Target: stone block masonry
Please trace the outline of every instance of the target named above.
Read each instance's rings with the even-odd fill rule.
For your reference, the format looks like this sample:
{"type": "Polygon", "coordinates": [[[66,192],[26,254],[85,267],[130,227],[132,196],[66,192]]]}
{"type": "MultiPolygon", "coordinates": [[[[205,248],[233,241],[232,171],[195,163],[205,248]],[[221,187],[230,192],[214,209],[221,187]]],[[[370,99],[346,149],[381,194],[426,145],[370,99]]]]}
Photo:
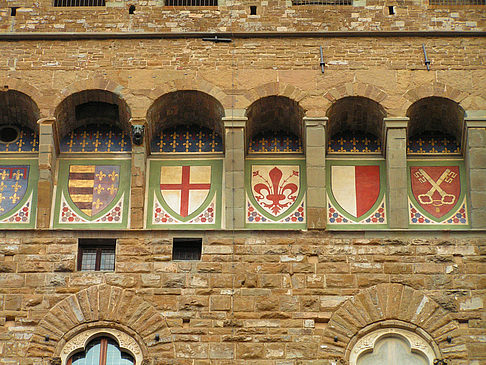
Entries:
{"type": "Polygon", "coordinates": [[[73,265],[78,237],[86,238],[94,235],[83,232],[38,233],[13,231],[2,233],[0,288],[0,312],[3,318],[3,334],[0,340],[1,358],[9,363],[34,364],[54,354],[57,345],[71,329],[100,321],[108,328],[129,328],[147,349],[145,356],[149,364],[224,363],[241,363],[247,361],[266,364],[331,364],[344,353],[345,345],[359,327],[367,324],[366,316],[354,314],[359,302],[366,303],[367,297],[379,301],[365,310],[375,319],[405,321],[415,324],[434,336],[441,350],[454,365],[486,361],[482,348],[484,306],[483,279],[486,267],[481,259],[485,241],[475,233],[423,233],[420,239],[413,233],[370,233],[363,237],[348,233],[325,234],[316,232],[282,233],[259,233],[258,240],[251,232],[223,232],[203,233],[204,249],[201,261],[170,262],[165,253],[170,253],[173,234],[158,232],[112,232],[109,237],[118,237],[115,272],[76,272],[73,265]],[[394,302],[379,310],[382,300],[394,302]],[[453,337],[452,345],[446,341],[447,334],[453,337]],[[437,322],[426,320],[431,315],[437,317],[437,322]],[[158,333],[160,341],[153,341],[154,333],[158,333]]]}

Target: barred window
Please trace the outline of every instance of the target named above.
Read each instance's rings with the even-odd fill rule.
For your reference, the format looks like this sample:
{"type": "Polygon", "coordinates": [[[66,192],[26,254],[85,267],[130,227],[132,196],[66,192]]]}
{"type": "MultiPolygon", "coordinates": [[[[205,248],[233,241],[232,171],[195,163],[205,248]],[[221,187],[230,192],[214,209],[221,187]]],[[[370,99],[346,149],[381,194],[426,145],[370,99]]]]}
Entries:
{"type": "Polygon", "coordinates": [[[189,7],[194,6],[218,6],[218,0],[166,0],[165,3],[166,6],[185,6],[189,7]]]}
{"type": "Polygon", "coordinates": [[[292,0],[292,5],[352,5],[352,0],[292,0]]]}
{"type": "Polygon", "coordinates": [[[105,0],[54,0],[54,7],[74,7],[93,6],[91,7],[98,6],[105,6],[105,0]]]}
{"type": "Polygon", "coordinates": [[[172,260],[201,260],[202,242],[202,238],[173,238],[173,249],[172,260]]]}
{"type": "Polygon", "coordinates": [[[474,5],[486,5],[486,0],[430,0],[429,3],[431,5],[455,6],[474,5]]]}
{"type": "Polygon", "coordinates": [[[78,268],[79,271],[114,271],[115,265],[115,250],[116,240],[112,239],[79,239],[79,245],[78,268]]]}

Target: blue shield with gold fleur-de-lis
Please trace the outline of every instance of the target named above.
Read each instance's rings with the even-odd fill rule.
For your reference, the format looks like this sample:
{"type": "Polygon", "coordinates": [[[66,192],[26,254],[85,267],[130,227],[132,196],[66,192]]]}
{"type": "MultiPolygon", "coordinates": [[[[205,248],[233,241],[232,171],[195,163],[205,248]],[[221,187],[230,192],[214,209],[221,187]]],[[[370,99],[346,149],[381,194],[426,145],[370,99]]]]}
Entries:
{"type": "Polygon", "coordinates": [[[0,165],[0,216],[3,216],[13,211],[20,203],[23,199],[27,191],[30,166],[28,165],[0,165]]]}
{"type": "Polygon", "coordinates": [[[116,196],[119,188],[120,176],[120,166],[112,165],[72,165],[69,167],[68,186],[69,196],[76,207],[85,214],[90,217],[99,213],[109,206],[116,196]]]}

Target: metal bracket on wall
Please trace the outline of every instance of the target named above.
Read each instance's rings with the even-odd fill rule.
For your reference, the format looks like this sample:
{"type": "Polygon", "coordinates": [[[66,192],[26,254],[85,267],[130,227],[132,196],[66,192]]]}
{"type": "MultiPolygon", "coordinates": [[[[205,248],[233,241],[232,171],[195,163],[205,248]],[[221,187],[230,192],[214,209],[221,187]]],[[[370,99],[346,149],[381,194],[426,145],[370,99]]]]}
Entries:
{"type": "Polygon", "coordinates": [[[212,38],[208,38],[206,37],[201,39],[204,41],[209,41],[217,43],[226,42],[226,43],[231,42],[232,42],[232,39],[228,38],[218,38],[218,36],[216,35],[212,38]]]}
{"type": "Polygon", "coordinates": [[[323,54],[323,50],[321,45],[320,48],[320,61],[321,73],[324,73],[325,61],[324,63],[323,54]]]}
{"type": "Polygon", "coordinates": [[[428,72],[429,70],[430,72],[430,63],[431,65],[430,59],[429,61],[427,55],[424,43],[422,46],[424,55],[424,62],[426,66],[428,72]]]}

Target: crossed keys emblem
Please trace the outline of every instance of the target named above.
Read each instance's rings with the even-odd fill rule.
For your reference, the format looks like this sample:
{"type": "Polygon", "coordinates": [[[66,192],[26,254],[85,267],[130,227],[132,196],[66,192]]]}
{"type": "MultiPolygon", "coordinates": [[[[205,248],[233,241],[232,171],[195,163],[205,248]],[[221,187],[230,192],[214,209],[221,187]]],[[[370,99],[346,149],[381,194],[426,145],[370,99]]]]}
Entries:
{"type": "Polygon", "coordinates": [[[457,174],[449,169],[446,169],[441,175],[437,181],[435,181],[422,169],[417,169],[419,170],[413,174],[418,180],[419,182],[424,183],[427,181],[433,186],[424,194],[417,195],[421,204],[426,205],[430,204],[436,207],[444,205],[450,205],[454,204],[456,197],[453,195],[446,192],[442,189],[440,185],[444,182],[450,184],[457,176],[457,174]],[[433,193],[438,192],[442,199],[433,199],[433,193]]]}

